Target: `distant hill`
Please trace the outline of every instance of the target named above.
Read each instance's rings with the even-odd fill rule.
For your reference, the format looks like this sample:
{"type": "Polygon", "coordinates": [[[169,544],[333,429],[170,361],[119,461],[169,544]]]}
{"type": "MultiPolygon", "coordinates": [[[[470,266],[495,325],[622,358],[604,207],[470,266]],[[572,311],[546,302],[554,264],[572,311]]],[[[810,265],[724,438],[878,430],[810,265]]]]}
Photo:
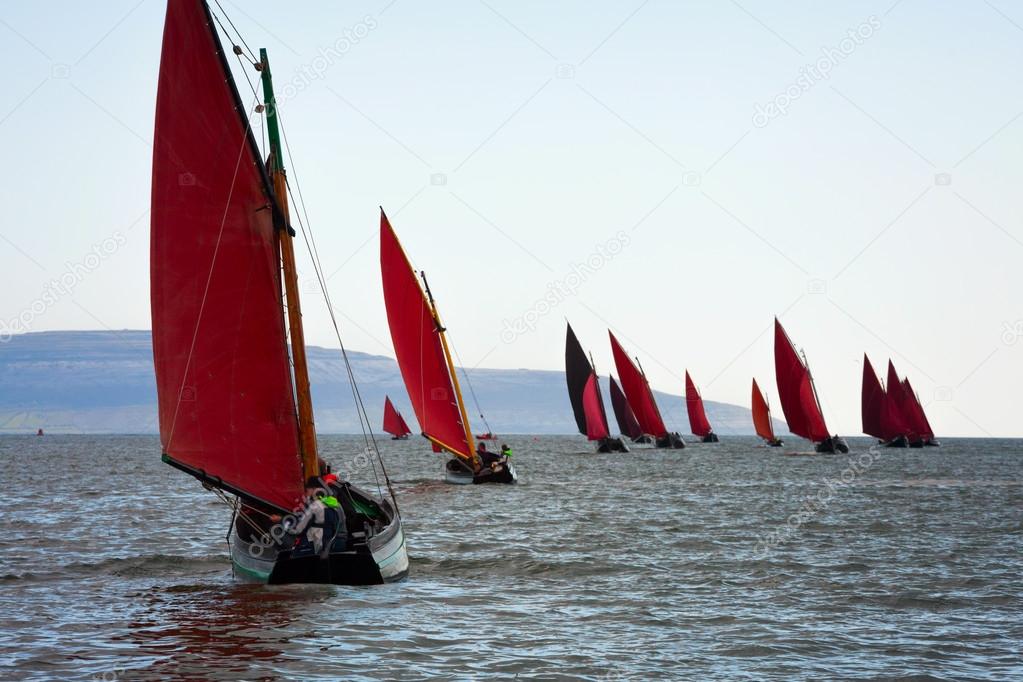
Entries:
{"type": "MultiPolygon", "coordinates": [[[[32,333],[14,336],[0,348],[0,432],[34,432],[38,427],[53,432],[90,433],[149,433],[158,431],[150,331],[69,331],[32,333]]],[[[568,434],[576,431],[562,371],[477,369],[469,375],[490,425],[499,433],[568,434]]],[[[359,431],[351,390],[338,349],[308,347],[317,428],[323,433],[349,433],[359,431]]],[[[376,429],[380,425],[384,396],[388,394],[415,431],[415,421],[394,359],[350,350],[349,354],[364,402],[376,429]]],[[[706,401],[708,416],[718,434],[752,434],[751,412],[742,406],[706,401]]],[[[688,422],[681,397],[659,393],[655,394],[670,428],[688,433],[688,422]]],[[[485,429],[480,419],[472,419],[477,432],[485,429]]],[[[610,417],[606,378],[602,385],[610,417]]]]}

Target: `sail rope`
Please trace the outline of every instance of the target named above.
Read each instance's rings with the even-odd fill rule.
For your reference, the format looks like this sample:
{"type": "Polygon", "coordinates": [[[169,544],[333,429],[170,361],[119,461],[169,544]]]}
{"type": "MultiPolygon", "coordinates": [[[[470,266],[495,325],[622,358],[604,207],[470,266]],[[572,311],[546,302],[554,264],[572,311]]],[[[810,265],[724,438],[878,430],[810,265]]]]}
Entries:
{"type": "Polygon", "coordinates": [[[449,335],[449,343],[461,370],[464,378],[470,390],[477,412],[487,428],[488,435],[495,435],[483,413],[473,386],[470,380],[467,368],[462,361],[454,344],[449,335]]]}
{"type": "MultiPolygon", "coordinates": [[[[361,395],[341,333],[327,286],[306,205],[300,186],[300,182],[284,124],[279,109],[275,112],[278,117],[285,148],[295,181],[295,192],[292,192],[290,179],[286,177],[286,182],[289,194],[295,199],[297,194],[297,204],[301,210],[297,215],[300,229],[312,262],[319,286],[338,341],[355,402],[364,441],[367,451],[372,451],[377,459],[396,512],[400,516],[395,492],[378,446],[368,413],[361,395]]],[[[378,490],[382,494],[375,463],[372,467],[378,490]]]]}

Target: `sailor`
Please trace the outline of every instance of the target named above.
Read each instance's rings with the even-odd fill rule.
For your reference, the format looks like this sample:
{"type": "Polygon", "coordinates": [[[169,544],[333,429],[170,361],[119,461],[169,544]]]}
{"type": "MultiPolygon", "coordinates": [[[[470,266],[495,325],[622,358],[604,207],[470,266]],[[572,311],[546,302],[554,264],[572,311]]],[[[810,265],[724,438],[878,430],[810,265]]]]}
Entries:
{"type": "Polygon", "coordinates": [[[506,459],[510,458],[512,455],[512,451],[510,447],[506,444],[502,444],[501,449],[501,456],[506,459]]]}
{"type": "Polygon", "coordinates": [[[310,500],[302,514],[289,532],[295,535],[305,534],[305,544],[312,547],[313,552],[323,558],[327,556],[339,529],[344,528],[344,512],[335,496],[325,493],[317,477],[311,477],[306,486],[306,496],[310,500]]]}
{"type": "Polygon", "coordinates": [[[476,454],[480,460],[481,464],[492,468],[501,461],[500,456],[487,450],[484,442],[479,442],[476,454]]]}

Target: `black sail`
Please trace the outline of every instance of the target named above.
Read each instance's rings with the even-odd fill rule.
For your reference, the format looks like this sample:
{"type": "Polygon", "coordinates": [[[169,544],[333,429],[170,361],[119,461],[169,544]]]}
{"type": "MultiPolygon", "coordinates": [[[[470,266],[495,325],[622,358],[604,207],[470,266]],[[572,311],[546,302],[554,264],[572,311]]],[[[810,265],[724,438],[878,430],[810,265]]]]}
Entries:
{"type": "Polygon", "coordinates": [[[613,377],[609,377],[610,383],[610,392],[612,405],[621,433],[630,438],[635,439],[644,435],[636,417],[628,403],[626,396],[613,377]]]}
{"type": "Polygon", "coordinates": [[[579,431],[582,435],[587,435],[587,423],[583,401],[584,390],[589,379],[593,372],[592,367],[572,328],[569,324],[567,328],[565,358],[568,392],[579,431]]]}

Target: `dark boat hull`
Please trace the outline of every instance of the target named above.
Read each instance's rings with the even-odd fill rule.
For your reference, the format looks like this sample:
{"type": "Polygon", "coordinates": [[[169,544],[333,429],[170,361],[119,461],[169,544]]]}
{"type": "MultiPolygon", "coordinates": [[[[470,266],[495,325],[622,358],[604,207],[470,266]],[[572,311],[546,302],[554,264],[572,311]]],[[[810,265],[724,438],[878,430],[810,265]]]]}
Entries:
{"type": "Polygon", "coordinates": [[[517,482],[517,473],[512,462],[504,462],[497,472],[489,467],[484,467],[478,472],[474,473],[466,468],[459,460],[449,459],[445,466],[445,482],[456,485],[490,484],[513,484],[517,482]]]}
{"type": "Polygon", "coordinates": [[[940,447],[942,443],[936,439],[928,439],[924,441],[924,447],[940,447]]]}
{"type": "Polygon", "coordinates": [[[628,453],[629,449],[621,438],[614,438],[608,437],[598,441],[596,452],[601,453],[611,453],[615,452],[628,453]]]}
{"type": "Polygon", "coordinates": [[[900,436],[898,437],[883,443],[884,447],[897,448],[905,448],[910,446],[908,439],[904,436],[900,436]]]}
{"type": "Polygon", "coordinates": [[[406,435],[396,436],[392,436],[391,440],[396,440],[394,441],[403,440],[408,440],[408,434],[404,434],[406,435]]]}
{"type": "Polygon", "coordinates": [[[818,453],[826,454],[849,453],[848,445],[844,439],[835,435],[815,445],[815,451],[818,453]]]}
{"type": "Polygon", "coordinates": [[[632,439],[633,443],[638,444],[650,444],[654,443],[654,439],[650,436],[645,434],[632,439]]]}
{"type": "Polygon", "coordinates": [[[405,579],[410,571],[404,534],[400,518],[394,512],[389,502],[377,503],[390,518],[388,525],[368,538],[362,533],[354,533],[346,546],[336,542],[337,552],[333,549],[323,558],[314,554],[295,555],[293,550],[283,550],[241,538],[235,528],[231,540],[231,555],[236,575],[243,579],[271,584],[309,583],[313,584],[368,585],[395,582],[405,579]]]}
{"type": "Polygon", "coordinates": [[[656,439],[654,447],[668,449],[683,449],[686,447],[686,443],[678,433],[668,433],[662,437],[656,439]]]}
{"type": "Polygon", "coordinates": [[[781,438],[774,438],[773,439],[765,440],[766,445],[773,447],[779,447],[783,446],[784,442],[781,438]]]}
{"type": "Polygon", "coordinates": [[[715,433],[711,432],[701,438],[701,443],[719,443],[719,437],[715,433]]]}

